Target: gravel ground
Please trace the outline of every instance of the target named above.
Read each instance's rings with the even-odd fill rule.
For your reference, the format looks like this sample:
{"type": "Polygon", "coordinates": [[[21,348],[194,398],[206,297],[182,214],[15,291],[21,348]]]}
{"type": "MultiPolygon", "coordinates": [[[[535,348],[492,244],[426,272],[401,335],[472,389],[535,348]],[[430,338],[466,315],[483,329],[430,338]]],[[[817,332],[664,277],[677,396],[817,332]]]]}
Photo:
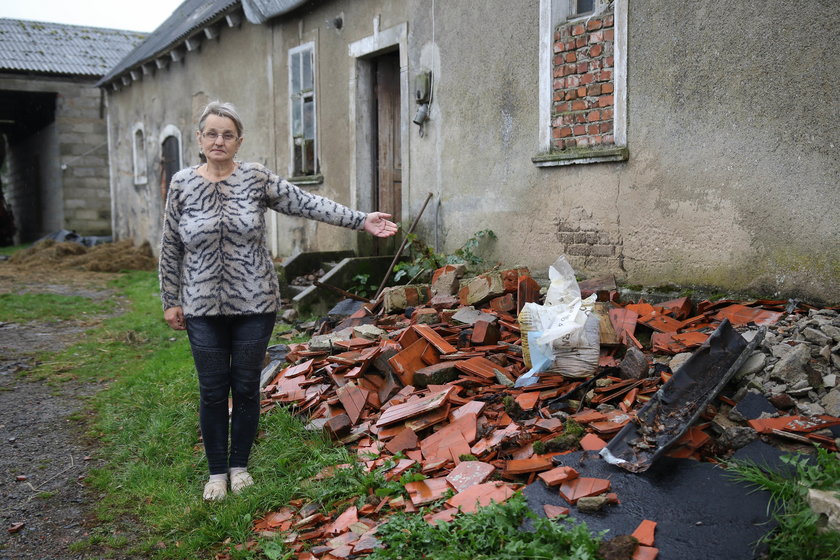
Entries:
{"type": "MultiPolygon", "coordinates": [[[[43,560],[69,560],[107,557],[120,559],[120,552],[86,548],[73,553],[68,547],[73,543],[86,540],[96,528],[92,516],[93,505],[98,497],[84,484],[88,471],[98,463],[95,443],[84,437],[85,419],[89,413],[89,400],[103,385],[74,381],[51,382],[34,380],[25,373],[35,365],[35,354],[46,350],[57,351],[75,342],[94,321],[88,315],[84,322],[70,321],[18,324],[0,321],[0,485],[1,516],[3,527],[0,531],[0,560],[38,559],[43,560]]],[[[41,292],[104,298],[112,296],[104,287],[108,275],[92,273],[61,273],[60,284],[50,272],[22,271],[6,263],[0,263],[0,293],[41,292]]]]}

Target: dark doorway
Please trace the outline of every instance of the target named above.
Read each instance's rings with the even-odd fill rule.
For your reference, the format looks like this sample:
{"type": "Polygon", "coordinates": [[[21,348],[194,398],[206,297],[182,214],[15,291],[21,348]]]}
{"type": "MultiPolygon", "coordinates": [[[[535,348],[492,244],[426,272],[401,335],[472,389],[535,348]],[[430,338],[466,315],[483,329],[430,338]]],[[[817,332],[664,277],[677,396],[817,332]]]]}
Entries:
{"type": "Polygon", "coordinates": [[[162,197],[165,201],[171,180],[174,175],[180,168],[180,143],[177,137],[173,135],[165,138],[162,145],[161,190],[162,197]]]}

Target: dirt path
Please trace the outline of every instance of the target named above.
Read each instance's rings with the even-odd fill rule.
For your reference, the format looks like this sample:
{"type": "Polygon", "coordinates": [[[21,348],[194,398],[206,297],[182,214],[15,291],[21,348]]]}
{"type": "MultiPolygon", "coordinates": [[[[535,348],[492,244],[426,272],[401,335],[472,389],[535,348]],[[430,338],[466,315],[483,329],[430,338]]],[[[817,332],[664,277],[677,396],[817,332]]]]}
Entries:
{"type": "MultiPolygon", "coordinates": [[[[90,468],[97,464],[96,449],[84,436],[84,419],[90,412],[89,398],[101,389],[100,385],[76,381],[50,382],[31,380],[24,373],[35,365],[35,354],[44,351],[57,351],[74,343],[98,318],[86,317],[84,322],[70,321],[19,324],[7,323],[0,316],[0,447],[0,499],[1,503],[0,560],[37,559],[79,559],[92,557],[90,551],[72,552],[68,546],[87,538],[93,528],[88,521],[95,498],[84,482],[90,468]]],[[[26,271],[5,263],[0,263],[0,293],[55,293],[103,299],[114,296],[104,287],[109,275],[99,273],[26,271]]]]}

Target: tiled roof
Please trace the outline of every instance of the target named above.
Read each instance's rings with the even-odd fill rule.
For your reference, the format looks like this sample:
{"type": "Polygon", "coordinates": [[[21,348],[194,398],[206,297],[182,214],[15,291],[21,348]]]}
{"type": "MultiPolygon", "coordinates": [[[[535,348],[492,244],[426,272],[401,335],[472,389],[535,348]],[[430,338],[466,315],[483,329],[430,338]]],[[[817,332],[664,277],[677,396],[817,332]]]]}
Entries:
{"type": "Polygon", "coordinates": [[[241,0],[185,0],[170,17],[166,20],[135,49],[126,55],[105,75],[98,85],[106,84],[125,72],[167,53],[180,42],[201,31],[203,27],[229,12],[231,8],[239,6],[241,0]]]}
{"type": "Polygon", "coordinates": [[[98,77],[102,76],[143,40],[146,34],[138,32],[12,19],[0,18],[0,71],[32,72],[50,74],[98,77]]]}

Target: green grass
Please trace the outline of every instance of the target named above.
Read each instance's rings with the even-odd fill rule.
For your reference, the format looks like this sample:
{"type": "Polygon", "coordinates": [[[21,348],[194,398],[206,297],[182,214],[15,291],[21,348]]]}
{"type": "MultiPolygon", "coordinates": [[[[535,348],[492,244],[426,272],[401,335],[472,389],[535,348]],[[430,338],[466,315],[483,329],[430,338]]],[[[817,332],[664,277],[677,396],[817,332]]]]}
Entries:
{"type": "Polygon", "coordinates": [[[81,319],[87,316],[107,313],[113,310],[113,302],[108,300],[98,301],[82,296],[70,296],[54,294],[32,293],[25,293],[21,294],[0,294],[0,320],[7,322],[27,322],[35,320],[42,320],[46,317],[55,320],[81,319]]]}
{"type": "Polygon", "coordinates": [[[751,462],[737,461],[729,463],[735,477],[770,492],[774,516],[779,526],[764,539],[768,548],[769,560],[829,560],[840,558],[840,533],[819,531],[819,517],[808,507],[807,496],[809,488],[830,491],[840,498],[840,462],[837,455],[820,448],[817,452],[816,461],[810,463],[805,457],[788,455],[780,459],[794,467],[795,475],[789,478],[770,472],[751,462]]]}
{"type": "Polygon", "coordinates": [[[29,248],[33,244],[23,244],[25,245],[20,245],[0,247],[0,255],[10,256],[16,252],[23,249],[29,248]]]}
{"type": "Polygon", "coordinates": [[[584,523],[566,526],[544,518],[539,518],[528,509],[525,499],[520,493],[503,504],[494,504],[480,509],[474,514],[457,515],[451,522],[431,525],[419,515],[398,514],[377,529],[377,536],[386,547],[377,550],[370,556],[370,560],[407,560],[429,558],[437,560],[520,560],[529,559],[596,560],[599,542],[592,538],[584,523]],[[533,523],[534,532],[523,532],[520,528],[526,519],[533,523]]]}
{"type": "MultiPolygon", "coordinates": [[[[71,549],[108,555],[114,548],[137,556],[167,559],[204,559],[226,551],[233,559],[288,558],[288,552],[278,540],[260,539],[252,532],[253,520],[296,499],[319,504],[325,512],[344,504],[378,500],[382,496],[405,495],[404,482],[424,478],[417,472],[409,472],[399,481],[386,481],[382,473],[389,465],[367,473],[344,447],[334,445],[319,432],[306,431],[302,421],[281,407],[261,417],[260,432],[249,468],[258,484],[238,496],[232,496],[220,503],[204,503],[200,495],[208,471],[199,439],[198,416],[198,389],[185,331],[171,331],[162,319],[155,275],[150,272],[133,272],[116,277],[112,285],[131,305],[123,314],[107,318],[78,344],[47,358],[32,374],[49,379],[64,378],[106,382],[106,387],[89,401],[94,413],[73,417],[87,421],[87,435],[98,443],[97,458],[104,459],[104,468],[92,469],[86,480],[102,498],[96,503],[97,529],[71,549]],[[309,479],[328,466],[348,463],[353,466],[317,483],[309,479]],[[260,542],[251,550],[235,548],[254,539],[260,542]],[[119,532],[120,539],[106,539],[106,535],[119,532]]],[[[583,538],[583,529],[561,530],[547,522],[538,522],[536,535],[513,530],[526,514],[519,500],[476,516],[461,515],[451,530],[468,532],[491,525],[488,515],[493,518],[493,534],[507,543],[504,549],[513,558],[533,550],[545,550],[565,539],[584,553],[569,553],[568,558],[588,558],[596,540],[583,538]],[[496,527],[496,517],[508,524],[496,527]]],[[[415,523],[417,531],[427,526],[420,516],[409,516],[393,523],[415,523]]],[[[559,557],[534,555],[520,558],[559,557]]]]}

